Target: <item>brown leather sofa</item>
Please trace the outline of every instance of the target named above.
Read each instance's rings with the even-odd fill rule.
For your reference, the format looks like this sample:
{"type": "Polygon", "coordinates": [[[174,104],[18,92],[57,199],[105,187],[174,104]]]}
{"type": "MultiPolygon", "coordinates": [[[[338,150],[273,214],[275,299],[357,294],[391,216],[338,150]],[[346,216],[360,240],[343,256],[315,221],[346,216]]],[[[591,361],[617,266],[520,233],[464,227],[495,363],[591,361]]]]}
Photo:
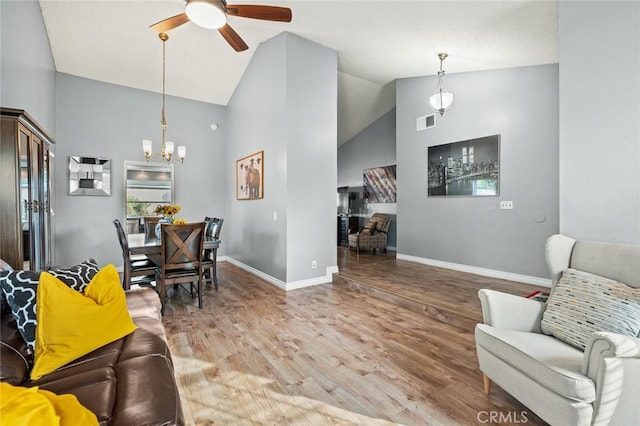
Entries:
{"type": "Polygon", "coordinates": [[[148,287],[126,291],[128,308],[134,322],[138,328],[130,335],[102,347],[35,381],[29,379],[33,360],[10,312],[1,316],[0,343],[0,380],[16,385],[29,387],[36,386],[60,394],[74,394],[83,405],[95,413],[101,425],[184,425],[180,398],[175,378],[173,365],[160,313],[161,307],[160,300],[156,292],[148,287]]]}

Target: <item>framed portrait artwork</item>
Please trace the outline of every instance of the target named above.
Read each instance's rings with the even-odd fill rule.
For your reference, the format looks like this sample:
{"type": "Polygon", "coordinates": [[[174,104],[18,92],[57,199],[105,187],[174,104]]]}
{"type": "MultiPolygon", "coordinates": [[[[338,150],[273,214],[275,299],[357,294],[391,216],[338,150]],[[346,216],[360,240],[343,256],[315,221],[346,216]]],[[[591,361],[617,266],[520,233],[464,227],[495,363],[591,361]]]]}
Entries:
{"type": "Polygon", "coordinates": [[[264,151],[260,151],[242,158],[236,161],[236,198],[240,200],[262,199],[264,195],[264,181],[263,177],[264,167],[264,151]]]}

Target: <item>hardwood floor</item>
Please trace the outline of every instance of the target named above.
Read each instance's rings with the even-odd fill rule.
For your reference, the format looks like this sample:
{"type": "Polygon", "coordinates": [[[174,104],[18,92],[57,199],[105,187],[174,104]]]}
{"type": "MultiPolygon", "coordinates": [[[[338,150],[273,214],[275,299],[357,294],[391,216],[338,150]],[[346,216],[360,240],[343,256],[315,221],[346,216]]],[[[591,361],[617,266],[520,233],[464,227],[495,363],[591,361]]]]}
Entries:
{"type": "Polygon", "coordinates": [[[482,377],[477,366],[473,330],[481,315],[477,292],[478,288],[493,288],[524,296],[538,288],[490,278],[396,260],[393,254],[355,254],[339,247],[338,258],[341,272],[334,283],[285,292],[226,262],[218,264],[219,293],[207,288],[202,311],[186,292],[171,297],[166,305],[164,319],[188,424],[235,424],[382,425],[386,424],[435,425],[511,424],[545,424],[495,384],[489,397],[482,392],[482,377]],[[488,422],[491,412],[499,422],[488,422]]]}

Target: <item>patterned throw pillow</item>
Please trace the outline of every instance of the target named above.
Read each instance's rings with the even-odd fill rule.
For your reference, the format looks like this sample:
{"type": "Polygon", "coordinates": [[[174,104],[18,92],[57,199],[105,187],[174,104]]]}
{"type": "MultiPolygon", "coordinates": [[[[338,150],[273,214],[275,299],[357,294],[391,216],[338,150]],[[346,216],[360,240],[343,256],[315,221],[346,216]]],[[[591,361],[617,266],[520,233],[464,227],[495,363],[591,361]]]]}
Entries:
{"type": "Polygon", "coordinates": [[[369,220],[365,226],[364,228],[367,233],[371,235],[372,235],[375,233],[377,226],[378,222],[374,220],[369,220]]]}
{"type": "Polygon", "coordinates": [[[575,269],[568,269],[563,274],[548,300],[541,324],[543,333],[551,335],[571,345],[584,350],[591,334],[597,331],[611,332],[634,337],[640,332],[640,288],[636,289],[619,282],[575,269]]]}
{"type": "MultiPolygon", "coordinates": [[[[18,329],[28,346],[33,352],[35,345],[35,329],[37,324],[36,313],[36,295],[40,272],[27,271],[0,272],[0,286],[17,324],[18,329]]],[[[47,271],[78,292],[83,293],[87,285],[99,270],[97,263],[94,259],[89,259],[80,264],[64,268],[47,271]]]]}

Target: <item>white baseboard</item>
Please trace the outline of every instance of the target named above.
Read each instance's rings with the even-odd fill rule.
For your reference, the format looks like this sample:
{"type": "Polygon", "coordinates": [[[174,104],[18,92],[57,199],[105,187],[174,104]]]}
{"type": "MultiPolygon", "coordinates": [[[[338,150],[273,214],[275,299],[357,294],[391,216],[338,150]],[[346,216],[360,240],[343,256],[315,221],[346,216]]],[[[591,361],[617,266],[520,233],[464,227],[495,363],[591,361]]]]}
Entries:
{"type": "Polygon", "coordinates": [[[338,272],[338,266],[333,266],[327,267],[325,276],[318,277],[286,283],[281,280],[267,274],[233,258],[226,256],[218,258],[218,261],[226,261],[254,275],[283,290],[288,291],[332,282],[333,274],[338,272]]]}
{"type": "Polygon", "coordinates": [[[396,257],[397,259],[439,267],[486,276],[513,281],[550,288],[551,286],[551,280],[543,278],[489,269],[466,265],[413,256],[401,254],[397,253],[396,257]]]}
{"type": "Polygon", "coordinates": [[[304,280],[302,280],[286,283],[286,290],[293,290],[332,282],[333,278],[333,273],[337,273],[339,271],[338,266],[330,266],[326,268],[326,272],[325,276],[316,277],[304,280]]]}

